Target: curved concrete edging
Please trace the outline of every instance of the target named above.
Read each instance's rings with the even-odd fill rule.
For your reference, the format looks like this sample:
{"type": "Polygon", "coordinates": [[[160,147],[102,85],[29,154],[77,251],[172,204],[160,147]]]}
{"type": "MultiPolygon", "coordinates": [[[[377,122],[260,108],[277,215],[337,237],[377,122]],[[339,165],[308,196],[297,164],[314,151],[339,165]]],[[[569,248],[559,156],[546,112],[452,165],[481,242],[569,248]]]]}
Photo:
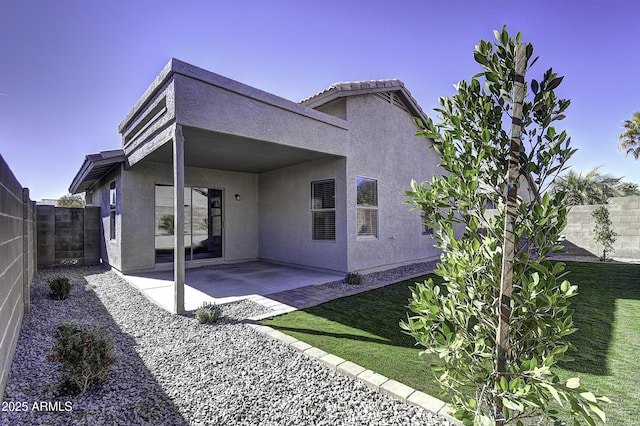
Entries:
{"type": "Polygon", "coordinates": [[[444,402],[432,396],[349,361],[335,355],[326,352],[268,326],[259,324],[258,321],[298,310],[296,308],[277,302],[262,296],[253,296],[248,299],[275,310],[266,314],[248,318],[245,322],[249,327],[302,353],[312,359],[316,359],[324,365],[337,373],[350,377],[363,383],[370,389],[407,404],[418,406],[443,418],[453,425],[462,425],[462,423],[452,417],[449,413],[449,406],[444,402]]]}

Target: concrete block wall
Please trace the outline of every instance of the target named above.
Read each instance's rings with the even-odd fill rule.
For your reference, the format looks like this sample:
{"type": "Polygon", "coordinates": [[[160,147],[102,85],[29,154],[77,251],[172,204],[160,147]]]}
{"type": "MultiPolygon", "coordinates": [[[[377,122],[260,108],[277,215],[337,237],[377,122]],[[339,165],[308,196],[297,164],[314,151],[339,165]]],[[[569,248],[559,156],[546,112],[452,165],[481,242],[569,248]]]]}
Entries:
{"type": "MultiPolygon", "coordinates": [[[[615,250],[612,257],[632,259],[640,259],[640,196],[632,197],[616,197],[609,200],[608,208],[613,230],[619,234],[617,240],[613,246],[615,250]]],[[[595,222],[592,216],[593,211],[599,205],[583,205],[581,206],[573,206],[568,216],[568,224],[564,231],[568,241],[598,256],[602,255],[602,246],[594,242],[594,230],[595,222]]]]}
{"type": "Polygon", "coordinates": [[[35,203],[30,200],[28,189],[23,189],[0,154],[0,394],[4,399],[4,391],[20,331],[24,314],[29,311],[30,295],[30,288],[35,270],[35,230],[34,226],[35,208],[35,203]]]}
{"type": "Polygon", "coordinates": [[[83,208],[56,207],[49,205],[38,205],[36,209],[37,213],[37,232],[38,250],[37,263],[38,267],[68,264],[87,265],[92,265],[100,263],[100,207],[90,206],[83,208]]]}

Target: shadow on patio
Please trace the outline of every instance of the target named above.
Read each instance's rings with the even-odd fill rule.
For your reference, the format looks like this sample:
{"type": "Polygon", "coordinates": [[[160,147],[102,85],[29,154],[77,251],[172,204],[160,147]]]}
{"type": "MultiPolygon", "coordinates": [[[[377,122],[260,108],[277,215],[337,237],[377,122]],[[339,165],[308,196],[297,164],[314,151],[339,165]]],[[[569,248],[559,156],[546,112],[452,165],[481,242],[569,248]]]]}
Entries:
{"type": "MultiPolygon", "coordinates": [[[[286,265],[276,264],[264,261],[251,261],[247,262],[204,266],[185,270],[185,310],[189,311],[197,309],[204,302],[213,302],[217,304],[222,304],[249,298],[254,295],[267,296],[272,294],[307,286],[320,284],[343,279],[343,275],[336,272],[321,271],[286,265]]],[[[155,303],[167,310],[172,312],[174,292],[173,270],[125,275],[125,278],[155,303]]]]}

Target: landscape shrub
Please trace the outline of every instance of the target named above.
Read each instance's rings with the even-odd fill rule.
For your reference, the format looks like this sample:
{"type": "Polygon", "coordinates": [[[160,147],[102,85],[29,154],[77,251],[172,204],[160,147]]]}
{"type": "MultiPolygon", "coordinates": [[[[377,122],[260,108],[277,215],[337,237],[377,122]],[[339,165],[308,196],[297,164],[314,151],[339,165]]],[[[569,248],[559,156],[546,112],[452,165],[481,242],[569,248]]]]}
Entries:
{"type": "Polygon", "coordinates": [[[615,251],[612,245],[616,242],[618,234],[613,230],[612,225],[609,215],[609,211],[606,206],[602,205],[592,211],[592,216],[595,220],[594,235],[594,240],[603,246],[602,256],[600,258],[601,261],[608,261],[607,255],[615,251]]]}
{"type": "Polygon", "coordinates": [[[108,370],[115,361],[115,357],[113,353],[114,345],[113,340],[97,329],[89,330],[71,322],[63,321],[57,329],[54,346],[47,354],[47,358],[60,364],[63,375],[63,381],[60,386],[73,395],[82,394],[94,386],[104,381],[108,370]]]}
{"type": "Polygon", "coordinates": [[[204,302],[203,305],[196,310],[195,315],[199,323],[204,324],[209,324],[215,322],[219,319],[222,314],[222,308],[214,303],[204,302]]]}
{"type": "Polygon", "coordinates": [[[67,277],[58,276],[49,280],[49,288],[50,290],[49,295],[51,299],[58,300],[62,300],[67,299],[72,289],[72,285],[67,277]]]}
{"type": "Polygon", "coordinates": [[[353,285],[357,285],[361,284],[362,280],[362,276],[359,273],[355,272],[350,272],[346,274],[345,282],[348,284],[353,285]]]}

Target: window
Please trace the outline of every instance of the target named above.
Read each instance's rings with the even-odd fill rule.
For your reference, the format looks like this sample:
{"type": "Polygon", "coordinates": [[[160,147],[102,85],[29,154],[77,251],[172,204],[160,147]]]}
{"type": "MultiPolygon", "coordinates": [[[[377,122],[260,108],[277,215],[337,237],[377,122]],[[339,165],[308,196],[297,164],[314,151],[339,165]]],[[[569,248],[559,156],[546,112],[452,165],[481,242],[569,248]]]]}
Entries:
{"type": "Polygon", "coordinates": [[[377,180],[358,176],[356,179],[357,187],[357,233],[358,237],[367,237],[378,238],[378,203],[377,180]]]}
{"type": "Polygon", "coordinates": [[[422,225],[422,235],[433,235],[434,231],[434,229],[430,227],[426,221],[426,218],[422,216],[421,215],[422,225]]]}
{"type": "MultiPolygon", "coordinates": [[[[184,187],[184,220],[183,227],[184,231],[185,257],[186,261],[223,257],[223,191],[218,189],[199,187],[184,187]]],[[[156,263],[173,262],[174,258],[174,241],[175,227],[174,204],[174,187],[170,185],[155,185],[155,253],[156,263]]]]}
{"type": "Polygon", "coordinates": [[[311,182],[311,201],[312,223],[312,240],[335,240],[335,179],[329,179],[327,180],[317,181],[311,182]]]}
{"type": "Polygon", "coordinates": [[[109,192],[109,210],[110,216],[109,214],[110,222],[110,239],[115,241],[116,237],[116,207],[117,201],[116,182],[114,181],[110,183],[109,192]]]}

